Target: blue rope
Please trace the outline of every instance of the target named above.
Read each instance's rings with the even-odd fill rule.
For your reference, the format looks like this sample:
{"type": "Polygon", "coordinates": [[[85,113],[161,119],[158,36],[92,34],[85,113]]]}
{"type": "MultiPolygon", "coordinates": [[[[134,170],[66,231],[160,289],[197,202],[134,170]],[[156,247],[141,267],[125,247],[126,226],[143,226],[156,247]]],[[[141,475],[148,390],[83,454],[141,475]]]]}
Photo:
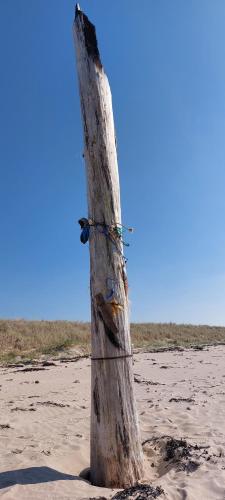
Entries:
{"type": "Polygon", "coordinates": [[[109,289],[109,293],[107,293],[106,298],[107,301],[113,300],[118,292],[119,281],[116,279],[108,277],[106,280],[106,287],[108,291],[109,289]]]}
{"type": "Polygon", "coordinates": [[[106,239],[107,237],[115,247],[117,251],[121,256],[124,260],[125,264],[127,262],[127,258],[123,254],[121,250],[118,245],[118,240],[125,246],[130,246],[129,243],[125,243],[122,238],[125,231],[133,232],[133,229],[125,226],[119,223],[117,223],[110,225],[103,223],[94,222],[92,219],[81,218],[78,222],[80,223],[81,229],[80,241],[84,244],[89,240],[90,231],[90,227],[95,227],[100,233],[105,235],[106,239]]]}

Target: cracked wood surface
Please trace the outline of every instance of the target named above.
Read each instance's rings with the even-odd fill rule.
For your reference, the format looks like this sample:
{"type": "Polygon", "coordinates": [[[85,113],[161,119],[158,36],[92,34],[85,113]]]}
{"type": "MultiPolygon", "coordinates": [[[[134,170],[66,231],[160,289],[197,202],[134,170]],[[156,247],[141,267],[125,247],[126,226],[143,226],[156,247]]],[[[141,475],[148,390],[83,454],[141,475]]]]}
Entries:
{"type": "MultiPolygon", "coordinates": [[[[121,241],[117,239],[117,247],[103,233],[100,227],[91,226],[89,239],[90,251],[90,275],[92,342],[92,358],[100,358],[121,356],[117,359],[99,360],[92,360],[91,415],[91,476],[94,484],[110,487],[125,487],[136,483],[143,474],[143,463],[137,416],[134,397],[132,357],[121,357],[131,352],[126,272],[121,241]],[[110,279],[116,286],[116,302],[112,303],[107,298],[110,291],[107,287],[110,279]]],[[[85,14],[77,7],[73,29],[74,35],[84,136],[84,153],[86,169],[88,205],[88,217],[94,221],[109,225],[121,222],[120,193],[115,134],[110,87],[100,59],[95,30],[85,14]]]]}

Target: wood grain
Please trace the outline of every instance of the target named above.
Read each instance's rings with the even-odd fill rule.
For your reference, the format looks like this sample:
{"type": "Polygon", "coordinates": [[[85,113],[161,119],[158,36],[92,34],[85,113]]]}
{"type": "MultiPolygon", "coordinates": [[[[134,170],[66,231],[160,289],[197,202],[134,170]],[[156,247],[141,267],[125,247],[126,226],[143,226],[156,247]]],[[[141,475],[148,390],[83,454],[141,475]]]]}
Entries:
{"type": "Polygon", "coordinates": [[[112,228],[114,224],[121,223],[120,191],[115,134],[111,93],[107,77],[102,66],[94,27],[82,11],[77,8],[74,24],[74,34],[84,135],[84,153],[86,168],[88,207],[88,218],[100,225],[90,226],[90,274],[92,341],[92,358],[109,358],[118,356],[118,359],[100,359],[92,362],[92,377],[91,396],[92,400],[91,417],[91,477],[94,484],[109,487],[123,487],[135,484],[143,475],[143,462],[134,396],[132,357],[121,357],[131,353],[126,271],[122,245],[119,237],[112,238],[105,234],[104,228],[112,228]],[[116,283],[115,290],[111,289],[112,301],[108,300],[109,291],[109,283],[116,283]]]}

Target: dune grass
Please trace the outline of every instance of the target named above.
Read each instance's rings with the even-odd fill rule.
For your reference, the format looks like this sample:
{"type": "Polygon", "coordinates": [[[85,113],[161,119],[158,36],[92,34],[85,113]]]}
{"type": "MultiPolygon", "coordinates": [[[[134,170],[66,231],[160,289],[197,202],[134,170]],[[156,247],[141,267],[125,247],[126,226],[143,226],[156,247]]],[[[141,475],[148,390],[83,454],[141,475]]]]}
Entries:
{"type": "MultiPolygon", "coordinates": [[[[72,347],[77,347],[81,353],[90,353],[90,324],[83,322],[57,321],[37,321],[15,320],[0,320],[0,362],[9,362],[18,359],[29,359],[36,358],[43,354],[48,355],[53,355],[63,351],[68,350],[72,347]]],[[[145,323],[131,324],[131,331],[132,341],[134,348],[155,348],[177,346],[188,346],[194,344],[198,345],[203,344],[212,344],[220,342],[225,342],[225,327],[221,327],[202,325],[197,326],[184,324],[180,325],[172,323],[167,324],[145,323]]]]}

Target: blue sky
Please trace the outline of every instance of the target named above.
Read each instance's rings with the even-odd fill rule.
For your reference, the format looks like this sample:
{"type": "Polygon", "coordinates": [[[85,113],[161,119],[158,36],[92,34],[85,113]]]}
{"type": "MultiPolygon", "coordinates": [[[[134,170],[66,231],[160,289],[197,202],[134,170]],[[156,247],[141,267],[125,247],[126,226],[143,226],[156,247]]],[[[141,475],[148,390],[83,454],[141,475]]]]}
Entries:
{"type": "MultiPolygon", "coordinates": [[[[127,251],[132,321],[141,321],[225,324],[225,59],[225,0],[143,0],[139,2],[132,0],[109,1],[103,0],[83,0],[80,5],[96,26],[101,57],[111,85],[118,144],[123,216],[124,223],[135,228],[135,233],[128,238],[131,245],[127,251]]],[[[78,90],[72,32],[74,1],[68,0],[0,0],[0,48],[1,54],[0,107],[0,212],[0,317],[11,318],[89,320],[89,267],[88,246],[80,245],[77,219],[86,215],[86,189],[82,155],[83,143],[78,90]]]]}

